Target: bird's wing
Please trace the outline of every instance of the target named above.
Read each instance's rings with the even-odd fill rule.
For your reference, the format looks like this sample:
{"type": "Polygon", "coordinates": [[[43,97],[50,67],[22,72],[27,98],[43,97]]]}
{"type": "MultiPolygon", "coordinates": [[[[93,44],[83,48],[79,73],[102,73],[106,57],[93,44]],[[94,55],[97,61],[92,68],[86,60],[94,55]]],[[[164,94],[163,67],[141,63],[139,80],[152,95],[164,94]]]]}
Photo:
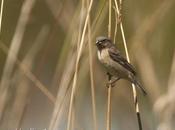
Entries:
{"type": "Polygon", "coordinates": [[[129,63],[128,62],[121,54],[115,47],[111,47],[108,52],[109,52],[109,56],[115,61],[125,68],[129,71],[135,75],[136,75],[136,72],[133,66],[129,63]]]}

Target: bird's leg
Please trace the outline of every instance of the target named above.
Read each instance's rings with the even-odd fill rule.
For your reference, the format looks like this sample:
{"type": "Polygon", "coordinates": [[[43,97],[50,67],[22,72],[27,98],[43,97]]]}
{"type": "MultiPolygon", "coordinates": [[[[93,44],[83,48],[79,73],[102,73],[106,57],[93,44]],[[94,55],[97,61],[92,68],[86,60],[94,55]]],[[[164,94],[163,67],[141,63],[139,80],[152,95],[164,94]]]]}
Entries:
{"type": "Polygon", "coordinates": [[[121,77],[118,77],[112,81],[112,75],[108,72],[107,71],[108,79],[108,83],[106,85],[108,88],[110,84],[113,88],[115,83],[116,82],[121,79],[119,78],[121,77]]]}
{"type": "Polygon", "coordinates": [[[112,76],[109,72],[105,73],[108,75],[108,80],[111,80],[112,76]]]}
{"type": "Polygon", "coordinates": [[[111,84],[113,84],[122,78],[118,77],[116,79],[111,82],[111,84]]]}
{"type": "Polygon", "coordinates": [[[106,87],[110,87],[108,86],[111,85],[113,87],[111,83],[111,81],[112,75],[108,72],[107,71],[108,79],[108,84],[107,82],[106,87]]]}
{"type": "Polygon", "coordinates": [[[112,81],[110,80],[107,84],[107,88],[110,84],[113,88],[114,86],[114,85],[117,81],[121,79],[122,78],[118,77],[112,81]]]}

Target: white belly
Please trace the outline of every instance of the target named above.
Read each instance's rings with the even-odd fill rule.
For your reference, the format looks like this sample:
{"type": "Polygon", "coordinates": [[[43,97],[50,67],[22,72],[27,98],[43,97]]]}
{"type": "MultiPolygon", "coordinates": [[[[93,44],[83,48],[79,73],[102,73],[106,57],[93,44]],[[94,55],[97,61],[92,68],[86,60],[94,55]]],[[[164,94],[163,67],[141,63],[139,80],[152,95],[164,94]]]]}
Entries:
{"type": "Polygon", "coordinates": [[[98,57],[101,63],[102,62],[104,64],[108,65],[109,64],[111,59],[110,59],[108,51],[108,49],[104,49],[100,52],[99,50],[98,53],[98,57]]]}

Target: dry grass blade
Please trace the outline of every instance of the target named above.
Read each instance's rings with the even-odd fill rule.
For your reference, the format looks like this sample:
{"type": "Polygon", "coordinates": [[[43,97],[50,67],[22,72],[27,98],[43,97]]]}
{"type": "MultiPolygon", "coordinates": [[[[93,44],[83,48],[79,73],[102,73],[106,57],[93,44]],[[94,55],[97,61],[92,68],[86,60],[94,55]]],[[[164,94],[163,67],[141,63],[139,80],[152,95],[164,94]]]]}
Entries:
{"type": "MultiPolygon", "coordinates": [[[[81,35],[82,25],[84,18],[84,13],[85,15],[83,8],[80,10],[79,9],[80,4],[78,4],[78,8],[76,12],[73,15],[73,17],[71,21],[72,21],[70,26],[68,30],[68,32],[65,38],[65,42],[64,40],[62,51],[61,49],[59,56],[60,54],[55,71],[55,73],[53,77],[52,86],[53,87],[58,87],[56,86],[62,87],[59,84],[59,82],[58,78],[60,75],[60,68],[61,70],[63,66],[64,65],[59,63],[63,63],[65,62],[65,58],[68,57],[66,61],[69,64],[67,61],[69,61],[69,55],[71,58],[72,53],[74,53],[74,49],[73,48],[75,47],[77,43],[77,39],[79,44],[79,40],[81,36],[80,37],[79,35],[81,35]],[[78,32],[78,37],[78,39],[77,37],[77,33],[73,33],[74,32],[76,32],[74,31],[78,32]],[[81,14],[78,13],[81,12],[81,14]],[[80,21],[77,20],[81,19],[80,20],[80,21]]],[[[63,22],[64,26],[68,26],[64,23],[63,22]]],[[[58,17],[58,20],[60,20],[60,17],[58,17]]],[[[58,94],[60,90],[60,89],[59,87],[58,94]]],[[[60,12],[59,12],[60,14],[62,13],[60,12]]],[[[57,25],[56,23],[55,25],[57,25]]]]}
{"type": "MultiPolygon", "coordinates": [[[[148,90],[152,90],[150,91],[149,92],[149,96],[153,103],[160,95],[160,92],[159,87],[161,86],[159,82],[158,81],[154,67],[153,62],[152,58],[151,60],[151,55],[149,53],[144,47],[140,46],[138,51],[134,54],[136,55],[135,57],[138,65],[140,69],[140,72],[144,80],[143,79],[143,83],[144,83],[148,86],[147,89],[148,90]],[[146,71],[145,72],[145,68],[150,68],[146,71]],[[141,60],[140,61],[140,57],[143,57],[141,58],[145,60],[141,60]],[[155,87],[152,87],[153,86],[155,87]]],[[[142,42],[143,44],[143,39],[142,42]]],[[[138,40],[137,42],[139,42],[138,40]]]]}
{"type": "MultiPolygon", "coordinates": [[[[108,91],[107,106],[107,113],[106,126],[106,130],[111,130],[111,97],[112,87],[110,84],[108,87],[108,91]]],[[[112,0],[109,0],[109,13],[108,28],[108,37],[111,38],[111,21],[112,21],[111,19],[112,15],[111,17],[112,13],[111,15],[112,9],[112,0]]],[[[111,76],[109,74],[108,76],[108,82],[112,81],[111,80],[111,76]]]]}
{"type": "Polygon", "coordinates": [[[109,13],[108,26],[108,36],[110,39],[111,35],[111,19],[112,15],[111,17],[112,13],[111,15],[112,11],[112,0],[109,0],[109,13]]]}
{"type": "MultiPolygon", "coordinates": [[[[34,75],[26,66],[25,64],[21,63],[18,59],[13,57],[16,63],[23,72],[35,85],[35,86],[39,88],[44,95],[46,95],[46,98],[47,96],[49,100],[53,103],[55,103],[55,98],[52,94],[51,91],[50,93],[46,86],[43,85],[34,75]]],[[[4,52],[4,53],[8,54],[8,49],[5,45],[1,43],[0,46],[0,47],[4,52]]]]}
{"type": "Polygon", "coordinates": [[[93,118],[94,126],[94,130],[97,130],[98,129],[97,122],[96,106],[95,93],[94,78],[94,74],[93,63],[92,50],[92,46],[91,43],[92,45],[91,34],[91,25],[90,20],[89,18],[88,25],[88,38],[89,52],[89,61],[90,75],[91,89],[92,103],[93,118]]]}
{"type": "Polygon", "coordinates": [[[73,5],[73,1],[69,1],[69,4],[66,4],[68,0],[59,1],[51,0],[45,0],[46,4],[50,10],[53,16],[55,17],[56,21],[55,26],[54,24],[55,28],[57,24],[59,24],[61,28],[65,31],[67,31],[67,30],[69,26],[68,26],[70,19],[70,18],[73,14],[74,7],[73,5]],[[64,10],[65,8],[67,13],[68,12],[70,12],[65,14],[65,15],[61,13],[65,13],[64,10]]]}
{"type": "Polygon", "coordinates": [[[77,80],[77,76],[78,72],[79,62],[81,56],[84,40],[85,34],[87,27],[87,25],[91,9],[93,1],[94,0],[91,0],[89,5],[86,17],[84,26],[81,39],[78,51],[76,62],[75,73],[74,75],[72,88],[71,95],[70,104],[69,108],[68,117],[67,130],[71,130],[70,129],[71,120],[72,112],[73,103],[75,92],[77,80]]]}
{"type": "Polygon", "coordinates": [[[59,86],[55,105],[50,123],[49,128],[49,130],[56,130],[59,124],[62,122],[63,108],[65,108],[67,102],[65,104],[65,99],[66,101],[68,100],[69,96],[67,96],[68,91],[75,69],[74,71],[75,66],[76,54],[77,54],[75,50],[74,49],[78,41],[79,43],[81,36],[82,25],[84,17],[84,13],[83,2],[77,6],[81,6],[80,12],[82,13],[80,15],[78,9],[74,14],[73,21],[72,19],[71,26],[65,39],[64,46],[61,52],[60,57],[62,57],[58,60],[58,62],[55,73],[53,82],[58,82],[58,73],[59,73],[61,68],[60,63],[60,62],[64,62],[62,61],[66,59],[61,58],[66,56],[64,55],[66,54],[67,59],[65,63],[64,71],[63,71],[59,85],[56,86],[59,86]],[[77,33],[72,33],[76,31],[77,33]],[[79,23],[81,24],[76,24],[79,23]],[[71,46],[70,44],[71,42],[71,46]],[[73,34],[75,35],[72,35],[73,34]],[[54,81],[55,80],[57,81],[54,81]]]}
{"type": "MultiPolygon", "coordinates": [[[[93,21],[92,26],[92,28],[94,28],[98,26],[100,24],[97,24],[104,10],[104,8],[106,4],[107,0],[104,0],[101,8],[99,12],[93,21]]],[[[92,35],[93,37],[95,32],[92,32],[92,35]]],[[[95,31],[97,29],[93,30],[95,31]]],[[[105,15],[104,14],[104,16],[105,16],[105,15]]]]}
{"type": "Polygon", "coordinates": [[[25,0],[27,1],[24,1],[19,19],[14,36],[12,40],[12,41],[8,56],[7,57],[6,62],[4,67],[2,76],[0,86],[0,120],[2,117],[3,109],[4,109],[6,102],[8,95],[7,97],[8,90],[10,83],[10,79],[14,66],[15,62],[15,58],[17,57],[22,40],[26,26],[28,20],[30,15],[30,13],[34,4],[35,0],[29,0],[31,1],[25,0]]]}
{"type": "Polygon", "coordinates": [[[1,33],[2,21],[3,10],[4,4],[4,0],[1,0],[1,4],[0,15],[0,35],[1,33]]]}
{"type": "Polygon", "coordinates": [[[65,71],[63,73],[64,75],[62,77],[60,84],[59,83],[60,88],[57,95],[55,106],[52,116],[49,128],[49,130],[53,130],[57,129],[58,123],[60,122],[61,116],[61,112],[63,108],[64,103],[68,96],[66,96],[68,92],[68,87],[70,83],[71,79],[73,75],[74,70],[75,56],[76,58],[75,54],[71,54],[67,56],[69,57],[67,60],[66,66],[67,65],[65,68],[65,71]]]}
{"type": "Polygon", "coordinates": [[[147,39],[146,40],[147,35],[148,35],[156,29],[159,24],[164,18],[166,15],[167,17],[168,12],[171,8],[173,4],[173,2],[175,1],[171,0],[168,2],[165,0],[159,5],[157,7],[153,13],[147,17],[145,19],[138,29],[136,31],[135,35],[131,40],[132,45],[131,49],[131,53],[134,52],[134,54],[137,60],[139,67],[141,71],[140,71],[144,80],[143,81],[146,85],[148,89],[149,93],[149,96],[153,103],[155,102],[160,95],[161,85],[158,79],[157,74],[154,67],[154,62],[152,58],[151,59],[151,54],[149,54],[148,50],[145,49],[148,43],[146,43],[147,39]],[[135,52],[135,50],[133,49],[137,47],[139,47],[139,50],[137,51],[135,52]],[[146,72],[144,67],[149,68],[146,72]],[[145,60],[140,60],[140,58],[141,57],[145,60]],[[140,44],[141,43],[143,44],[140,44]],[[152,87],[153,86],[155,87],[152,87]]]}
{"type": "Polygon", "coordinates": [[[175,89],[175,79],[174,81],[175,77],[175,52],[172,60],[172,63],[171,70],[168,83],[168,92],[165,94],[159,97],[154,106],[154,108],[156,112],[160,119],[161,119],[159,124],[158,129],[162,130],[166,129],[167,130],[173,130],[174,126],[173,119],[174,119],[173,115],[175,114],[174,110],[175,108],[174,102],[175,104],[175,97],[174,93],[175,89]]]}
{"type": "MultiPolygon", "coordinates": [[[[111,130],[111,92],[112,88],[110,85],[108,89],[108,93],[107,106],[107,117],[106,126],[106,130],[111,130]]],[[[109,80],[110,82],[110,79],[109,80]]]]}
{"type": "Polygon", "coordinates": [[[115,25],[114,36],[113,40],[115,44],[116,43],[115,40],[116,42],[117,29],[118,29],[117,26],[118,28],[119,18],[118,20],[119,17],[115,6],[114,5],[115,17],[115,25]]]}
{"type": "MultiPolygon", "coordinates": [[[[139,107],[137,98],[137,94],[135,85],[132,83],[133,95],[134,99],[135,109],[138,121],[139,129],[140,130],[142,130],[142,125],[140,115],[139,107]]],[[[130,64],[130,60],[127,47],[126,40],[123,27],[122,20],[121,20],[119,24],[120,24],[120,28],[122,36],[124,46],[127,60],[130,64]]],[[[118,0],[114,0],[116,9],[118,13],[119,17],[120,15],[121,11],[120,13],[121,7],[121,5],[120,7],[120,11],[119,8],[117,1],[118,0]]],[[[120,1],[120,5],[122,4],[122,1],[120,1]]]]}
{"type": "MultiPolygon", "coordinates": [[[[29,83],[29,79],[25,75],[21,69],[18,69],[15,73],[12,80],[16,81],[15,82],[15,85],[16,89],[14,101],[12,106],[10,114],[7,114],[7,121],[6,121],[8,124],[7,129],[19,128],[20,124],[21,124],[22,118],[24,114],[27,102],[29,90],[31,89],[29,83]]],[[[39,33],[33,45],[29,51],[24,58],[24,60],[20,63],[22,64],[26,64],[24,65],[28,66],[28,69],[31,70],[33,66],[33,64],[35,57],[43,44],[46,36],[47,36],[48,32],[48,28],[47,27],[43,27],[39,33]]],[[[5,128],[4,126],[3,128],[5,128]]]]}

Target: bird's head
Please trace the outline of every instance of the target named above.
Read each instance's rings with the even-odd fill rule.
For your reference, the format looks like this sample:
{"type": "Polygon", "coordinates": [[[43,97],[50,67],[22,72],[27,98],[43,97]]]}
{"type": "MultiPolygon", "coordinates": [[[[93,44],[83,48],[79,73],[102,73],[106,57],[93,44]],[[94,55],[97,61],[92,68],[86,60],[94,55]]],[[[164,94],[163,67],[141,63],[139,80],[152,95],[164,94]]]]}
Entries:
{"type": "Polygon", "coordinates": [[[96,45],[99,50],[100,50],[110,47],[112,44],[111,40],[109,38],[102,36],[98,37],[97,37],[96,41],[96,45]]]}

